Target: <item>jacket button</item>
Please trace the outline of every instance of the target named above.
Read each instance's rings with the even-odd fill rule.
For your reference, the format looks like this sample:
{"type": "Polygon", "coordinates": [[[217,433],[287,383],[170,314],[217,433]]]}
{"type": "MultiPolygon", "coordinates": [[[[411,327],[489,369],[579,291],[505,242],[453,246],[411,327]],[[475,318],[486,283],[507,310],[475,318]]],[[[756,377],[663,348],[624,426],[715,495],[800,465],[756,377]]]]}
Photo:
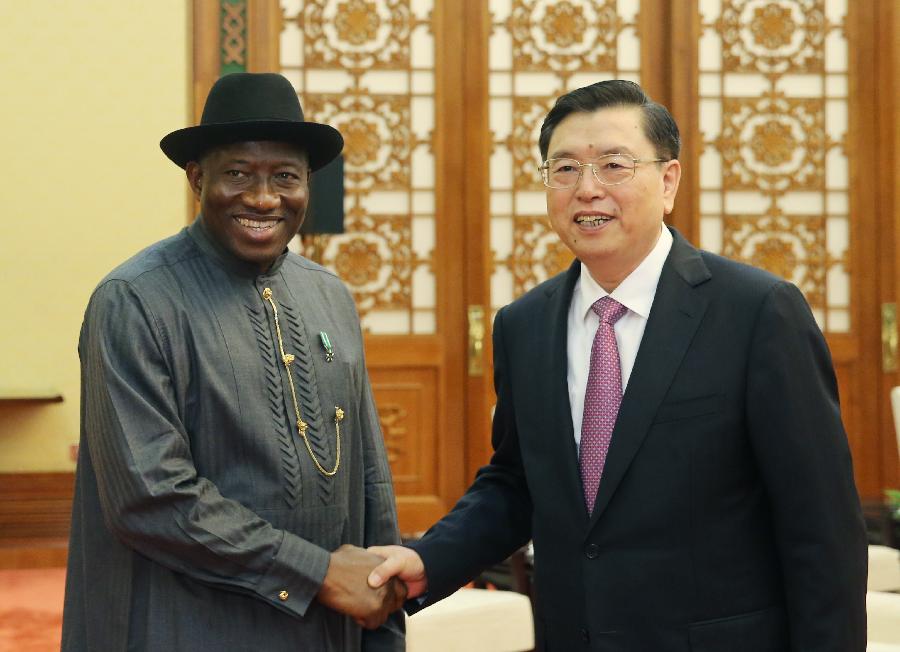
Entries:
{"type": "Polygon", "coordinates": [[[289,595],[288,591],[284,590],[282,590],[278,595],[279,600],[283,601],[287,601],[289,597],[289,595]]]}
{"type": "Polygon", "coordinates": [[[585,556],[589,559],[596,559],[599,555],[599,547],[597,544],[591,543],[585,547],[585,556]]]}
{"type": "Polygon", "coordinates": [[[589,644],[590,640],[590,636],[589,631],[585,628],[581,628],[580,632],[581,636],[582,639],[585,644],[589,644]]]}

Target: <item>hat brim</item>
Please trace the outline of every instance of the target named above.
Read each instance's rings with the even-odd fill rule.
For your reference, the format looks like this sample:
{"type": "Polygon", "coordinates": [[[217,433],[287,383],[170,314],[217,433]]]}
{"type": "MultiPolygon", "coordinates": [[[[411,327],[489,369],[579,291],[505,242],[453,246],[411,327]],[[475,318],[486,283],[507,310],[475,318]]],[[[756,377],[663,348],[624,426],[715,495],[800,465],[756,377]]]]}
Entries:
{"type": "Polygon", "coordinates": [[[167,157],[180,167],[185,168],[188,162],[197,160],[212,147],[238,142],[268,140],[292,143],[304,149],[307,155],[311,172],[315,171],[335,159],[342,151],[344,142],[340,132],[328,125],[310,122],[276,121],[248,121],[240,122],[200,125],[177,130],[166,135],[160,142],[160,147],[167,157]]]}

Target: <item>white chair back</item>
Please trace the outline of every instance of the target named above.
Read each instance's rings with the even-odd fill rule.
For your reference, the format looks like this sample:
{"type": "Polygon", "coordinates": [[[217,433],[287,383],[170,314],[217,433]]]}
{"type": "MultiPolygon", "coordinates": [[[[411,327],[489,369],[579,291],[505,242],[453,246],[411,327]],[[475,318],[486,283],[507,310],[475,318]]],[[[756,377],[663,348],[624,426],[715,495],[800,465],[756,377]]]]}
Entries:
{"type": "Polygon", "coordinates": [[[893,387],[890,393],[892,412],[894,421],[895,433],[898,445],[898,451],[900,451],[900,386],[893,387]]]}

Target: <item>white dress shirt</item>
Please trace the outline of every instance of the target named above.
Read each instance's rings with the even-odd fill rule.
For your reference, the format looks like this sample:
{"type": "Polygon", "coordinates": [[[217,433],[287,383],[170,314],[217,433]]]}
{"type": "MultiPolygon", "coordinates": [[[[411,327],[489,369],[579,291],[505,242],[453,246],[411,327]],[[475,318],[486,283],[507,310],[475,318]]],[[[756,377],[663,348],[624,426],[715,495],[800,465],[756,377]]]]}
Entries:
{"type": "MultiPolygon", "coordinates": [[[[621,366],[623,395],[626,390],[653,302],[661,272],[672,245],[673,238],[668,229],[662,226],[660,236],[654,248],[631,274],[609,295],[628,309],[624,316],[619,319],[614,326],[621,366]]],[[[585,394],[589,371],[591,349],[599,324],[599,318],[591,308],[597,300],[609,294],[592,278],[586,266],[582,262],[580,276],[575,286],[569,310],[567,330],[567,380],[573,427],[576,446],[580,446],[585,394]]]]}

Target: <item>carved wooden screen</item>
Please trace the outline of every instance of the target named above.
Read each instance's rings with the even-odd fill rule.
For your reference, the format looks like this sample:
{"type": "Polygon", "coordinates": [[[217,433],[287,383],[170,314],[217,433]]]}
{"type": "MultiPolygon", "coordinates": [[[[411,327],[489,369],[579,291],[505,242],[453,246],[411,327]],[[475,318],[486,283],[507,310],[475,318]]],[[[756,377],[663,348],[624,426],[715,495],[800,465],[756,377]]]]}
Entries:
{"type": "Polygon", "coordinates": [[[809,0],[765,3],[742,0],[703,0],[700,7],[702,31],[699,46],[699,109],[703,149],[700,160],[700,243],[703,248],[761,267],[794,282],[803,291],[822,329],[833,334],[851,331],[849,248],[850,239],[848,153],[848,64],[845,25],[847,0],[809,0]]]}
{"type": "Polygon", "coordinates": [[[859,113],[866,104],[862,91],[868,63],[860,60],[849,43],[854,36],[859,44],[869,3],[844,0],[698,0],[697,122],[699,201],[699,243],[703,248],[761,267],[792,281],[802,290],[831,347],[841,393],[844,420],[853,450],[861,493],[879,495],[885,467],[878,460],[879,425],[877,415],[881,375],[878,360],[866,352],[877,335],[878,304],[873,299],[873,276],[860,273],[863,254],[877,237],[878,222],[868,208],[860,154],[873,148],[861,123],[875,118],[859,113]]]}
{"type": "MultiPolygon", "coordinates": [[[[888,84],[896,67],[880,68],[886,47],[874,45],[879,16],[891,17],[890,4],[868,0],[574,0],[195,0],[200,22],[197,52],[215,52],[217,67],[198,65],[196,93],[198,107],[212,78],[227,69],[280,70],[294,83],[310,118],[336,124],[347,140],[347,234],[326,239],[323,261],[339,273],[355,294],[367,333],[367,356],[397,487],[402,526],[408,531],[423,527],[447,509],[489,453],[490,340],[481,351],[485,375],[467,373],[466,315],[483,306],[487,325],[494,310],[565,267],[572,259],[547,226],[536,143],[539,125],[554,98],[569,89],[605,78],[622,77],[641,82],[654,98],[670,106],[682,129],[684,177],[672,221],[695,244],[769,269],[794,281],[804,291],[832,348],[861,491],[872,497],[898,475],[884,388],[898,378],[882,376],[878,367],[878,301],[894,292],[894,265],[864,266],[881,250],[893,253],[892,203],[873,199],[880,180],[894,181],[883,165],[893,160],[871,123],[890,113],[877,110],[875,72],[888,84]],[[213,39],[203,27],[213,14],[219,31],[213,39]],[[874,152],[864,175],[859,152],[874,152]]],[[[880,132],[896,138],[895,123],[880,132]]]]}
{"type": "Polygon", "coordinates": [[[345,136],[345,235],[327,236],[321,262],[335,270],[349,287],[357,303],[364,329],[371,334],[435,334],[435,281],[433,263],[435,205],[434,196],[435,170],[433,147],[435,108],[434,39],[430,22],[433,0],[387,0],[380,2],[361,0],[281,0],[283,18],[280,42],[280,71],[295,85],[309,119],[334,125],[345,136]]]}
{"type": "Polygon", "coordinates": [[[640,37],[637,26],[641,0],[514,0],[490,3],[489,77],[490,133],[493,147],[490,164],[490,245],[492,250],[491,307],[495,311],[537,284],[567,268],[574,258],[552,230],[547,219],[543,187],[537,169],[541,162],[537,144],[540,126],[555,99],[564,92],[605,79],[624,78],[640,83],[640,37]]]}
{"type": "Polygon", "coordinates": [[[309,119],[334,125],[345,137],[345,234],[325,238],[321,262],[336,271],[354,295],[367,339],[370,372],[397,492],[402,527],[408,532],[424,527],[448,509],[461,489],[462,477],[452,477],[462,466],[461,432],[451,430],[452,419],[446,416],[452,394],[438,395],[454,372],[447,370],[445,353],[452,335],[438,325],[436,258],[437,175],[435,134],[439,92],[435,62],[436,35],[441,31],[433,0],[281,0],[279,70],[295,85],[309,119]]]}

